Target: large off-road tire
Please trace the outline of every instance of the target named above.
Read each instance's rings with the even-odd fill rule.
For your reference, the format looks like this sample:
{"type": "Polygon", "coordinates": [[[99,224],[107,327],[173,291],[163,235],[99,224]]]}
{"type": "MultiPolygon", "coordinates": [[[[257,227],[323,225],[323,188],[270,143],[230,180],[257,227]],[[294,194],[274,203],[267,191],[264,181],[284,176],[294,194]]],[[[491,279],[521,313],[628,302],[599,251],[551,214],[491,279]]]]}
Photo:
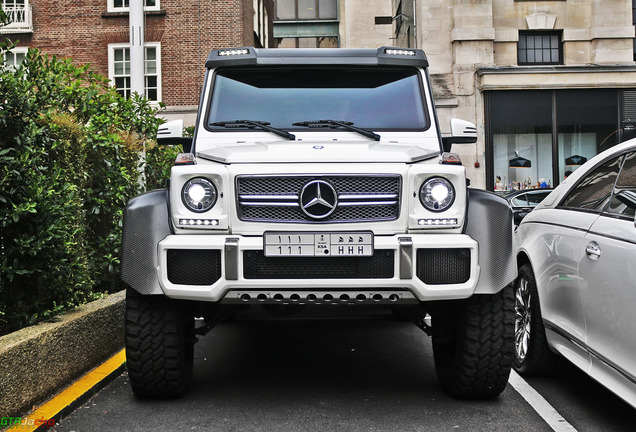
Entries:
{"type": "Polygon", "coordinates": [[[555,356],[549,348],[540,308],[539,300],[535,277],[530,264],[525,264],[520,267],[518,277],[515,283],[515,356],[513,366],[518,372],[527,375],[541,375],[552,371],[555,356]]]}
{"type": "Polygon", "coordinates": [[[433,350],[438,380],[445,391],[452,396],[460,398],[495,398],[506,388],[514,356],[514,301],[512,287],[507,287],[493,295],[474,295],[468,299],[448,302],[433,314],[433,350]]]}
{"type": "Polygon", "coordinates": [[[125,342],[128,374],[133,391],[136,396],[143,398],[175,398],[185,394],[192,380],[193,360],[193,349],[195,340],[194,329],[194,317],[186,302],[170,299],[162,295],[142,295],[128,287],[126,298],[125,342]]]}

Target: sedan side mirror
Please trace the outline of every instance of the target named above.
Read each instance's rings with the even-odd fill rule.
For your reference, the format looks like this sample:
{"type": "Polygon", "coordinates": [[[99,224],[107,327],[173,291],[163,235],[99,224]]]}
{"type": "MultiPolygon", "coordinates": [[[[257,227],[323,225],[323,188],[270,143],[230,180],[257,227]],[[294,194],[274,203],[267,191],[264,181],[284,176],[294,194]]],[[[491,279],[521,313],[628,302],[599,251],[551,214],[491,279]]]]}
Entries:
{"type": "Polygon", "coordinates": [[[445,137],[442,138],[444,151],[449,153],[453,144],[469,144],[477,142],[477,128],[473,123],[453,117],[450,122],[451,130],[451,136],[445,137]]]}

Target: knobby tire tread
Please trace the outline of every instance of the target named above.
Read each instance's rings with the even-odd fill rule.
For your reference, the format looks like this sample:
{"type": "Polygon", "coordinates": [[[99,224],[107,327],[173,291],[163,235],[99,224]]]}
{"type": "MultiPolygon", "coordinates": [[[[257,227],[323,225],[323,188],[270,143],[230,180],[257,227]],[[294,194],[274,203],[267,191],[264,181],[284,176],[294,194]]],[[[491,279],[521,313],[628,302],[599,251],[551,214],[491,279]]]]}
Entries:
{"type": "Polygon", "coordinates": [[[493,295],[475,295],[454,307],[454,325],[454,338],[447,335],[440,341],[433,340],[435,362],[439,381],[446,392],[455,397],[473,399],[485,399],[497,397],[506,387],[514,357],[514,300],[512,287],[507,287],[493,295]]]}
{"type": "Polygon", "coordinates": [[[194,336],[193,331],[193,319],[183,302],[156,295],[142,295],[128,287],[126,299],[126,314],[125,331],[127,366],[130,381],[134,394],[142,398],[174,398],[183,396],[187,390],[192,378],[194,336]]]}

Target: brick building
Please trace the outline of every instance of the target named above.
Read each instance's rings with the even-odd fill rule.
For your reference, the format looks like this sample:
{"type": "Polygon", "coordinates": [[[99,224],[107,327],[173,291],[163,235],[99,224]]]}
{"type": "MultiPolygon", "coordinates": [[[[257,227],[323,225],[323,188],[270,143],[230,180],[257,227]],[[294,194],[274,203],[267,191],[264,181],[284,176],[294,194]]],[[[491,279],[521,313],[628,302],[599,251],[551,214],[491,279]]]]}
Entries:
{"type": "MultiPolygon", "coordinates": [[[[149,99],[166,103],[166,118],[182,117],[191,122],[198,103],[204,74],[204,63],[210,50],[225,47],[244,46],[269,47],[272,41],[273,0],[145,0],[145,32],[146,94],[149,99]]],[[[71,58],[78,63],[90,63],[95,71],[109,77],[120,93],[127,94],[130,90],[129,59],[129,37],[128,0],[75,0],[62,2],[51,0],[0,0],[11,24],[0,28],[0,36],[20,41],[5,61],[10,64],[19,62],[29,47],[41,49],[44,53],[71,58]]]]}

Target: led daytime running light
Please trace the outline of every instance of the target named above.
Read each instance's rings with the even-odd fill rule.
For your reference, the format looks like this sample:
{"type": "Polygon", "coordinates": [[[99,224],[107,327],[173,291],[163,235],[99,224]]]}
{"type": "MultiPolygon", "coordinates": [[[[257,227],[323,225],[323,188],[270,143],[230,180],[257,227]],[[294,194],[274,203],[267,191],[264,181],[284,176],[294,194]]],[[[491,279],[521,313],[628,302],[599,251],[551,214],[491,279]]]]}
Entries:
{"type": "Polygon", "coordinates": [[[429,219],[418,219],[418,225],[427,226],[453,226],[458,224],[458,218],[431,218],[429,219]]]}
{"type": "Polygon", "coordinates": [[[182,226],[218,226],[219,224],[219,220],[215,219],[179,219],[179,225],[182,226]]]}

